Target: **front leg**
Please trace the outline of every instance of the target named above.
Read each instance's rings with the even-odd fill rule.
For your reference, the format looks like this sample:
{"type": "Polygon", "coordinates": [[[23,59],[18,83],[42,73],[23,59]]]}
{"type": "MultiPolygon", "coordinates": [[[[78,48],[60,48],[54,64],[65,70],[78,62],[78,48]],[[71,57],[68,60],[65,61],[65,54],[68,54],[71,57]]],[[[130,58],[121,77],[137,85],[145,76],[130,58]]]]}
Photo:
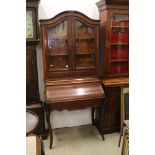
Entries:
{"type": "Polygon", "coordinates": [[[103,140],[105,140],[103,128],[104,128],[104,123],[105,109],[105,100],[103,97],[101,107],[101,113],[100,126],[101,135],[103,140]]]}
{"type": "Polygon", "coordinates": [[[92,108],[92,114],[91,112],[92,120],[92,125],[96,125],[95,124],[94,116],[95,108],[92,108]]]}
{"type": "Polygon", "coordinates": [[[53,140],[52,130],[50,120],[50,114],[51,112],[49,108],[47,108],[47,122],[49,131],[50,139],[50,144],[49,148],[51,149],[52,148],[53,140]]]}

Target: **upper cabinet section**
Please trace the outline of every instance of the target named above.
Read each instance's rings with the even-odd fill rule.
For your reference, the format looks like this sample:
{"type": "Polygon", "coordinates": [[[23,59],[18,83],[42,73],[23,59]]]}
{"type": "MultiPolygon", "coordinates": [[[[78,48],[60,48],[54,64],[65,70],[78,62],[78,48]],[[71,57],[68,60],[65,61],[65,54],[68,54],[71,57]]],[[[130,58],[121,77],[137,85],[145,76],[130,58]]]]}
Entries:
{"type": "Polygon", "coordinates": [[[122,77],[128,77],[129,71],[129,20],[128,1],[126,0],[108,0],[102,0],[97,3],[100,13],[100,20],[101,30],[104,26],[104,33],[100,35],[104,35],[104,40],[101,40],[101,46],[102,44],[106,45],[101,49],[104,51],[103,58],[103,69],[104,67],[103,73],[105,78],[122,77]]]}
{"type": "Polygon", "coordinates": [[[76,11],[66,11],[59,14],[52,19],[40,20],[41,32],[42,47],[44,67],[44,75],[45,79],[56,78],[71,78],[93,76],[98,76],[99,72],[99,66],[98,62],[99,56],[99,20],[95,20],[91,19],[85,15],[76,11]]]}

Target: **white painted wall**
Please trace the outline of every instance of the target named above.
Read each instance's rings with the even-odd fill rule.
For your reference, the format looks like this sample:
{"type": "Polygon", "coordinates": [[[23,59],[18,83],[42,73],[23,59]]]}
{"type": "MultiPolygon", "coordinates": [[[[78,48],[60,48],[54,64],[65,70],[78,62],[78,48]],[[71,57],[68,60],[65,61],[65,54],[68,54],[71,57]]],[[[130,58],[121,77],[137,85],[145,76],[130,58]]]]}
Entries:
{"type": "MultiPolygon", "coordinates": [[[[83,13],[89,17],[95,19],[99,19],[99,14],[98,9],[95,3],[100,0],[80,0],[76,1],[72,0],[65,0],[67,1],[61,0],[41,0],[40,4],[39,5],[39,9],[38,13],[39,19],[48,19],[53,17],[59,13],[63,11],[71,10],[75,10],[83,13]]],[[[66,127],[77,126],[86,124],[90,124],[92,123],[91,118],[91,110],[92,109],[88,108],[87,109],[71,111],[63,110],[65,111],[53,111],[51,114],[51,120],[52,128],[57,128],[66,127]]],[[[40,45],[38,45],[37,50],[37,55],[38,75],[39,85],[40,97],[43,102],[44,100],[44,87],[43,74],[42,57],[42,53],[40,45]]]]}

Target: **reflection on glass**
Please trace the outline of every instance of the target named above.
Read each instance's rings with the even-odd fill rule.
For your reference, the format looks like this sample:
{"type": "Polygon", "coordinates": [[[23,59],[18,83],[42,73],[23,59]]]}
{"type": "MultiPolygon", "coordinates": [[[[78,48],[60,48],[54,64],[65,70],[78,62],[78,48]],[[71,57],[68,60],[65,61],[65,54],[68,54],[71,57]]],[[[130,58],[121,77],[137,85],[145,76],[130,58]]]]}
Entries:
{"type": "Polygon", "coordinates": [[[49,67],[49,71],[60,70],[69,70],[68,57],[66,56],[53,56],[49,57],[49,62],[48,65],[49,63],[48,69],[49,67]]]}
{"type": "Polygon", "coordinates": [[[111,63],[110,72],[112,75],[115,74],[124,74],[128,73],[129,68],[128,67],[128,62],[118,62],[120,63],[116,62],[112,62],[114,63],[111,63]]]}
{"type": "Polygon", "coordinates": [[[76,20],[75,24],[76,34],[76,38],[80,38],[89,39],[94,38],[94,36],[95,32],[93,27],[88,26],[85,24],[77,20],[76,20]]]}
{"type": "Polygon", "coordinates": [[[67,20],[64,20],[64,21],[52,27],[48,28],[48,33],[47,31],[48,37],[47,35],[48,41],[48,49],[47,54],[49,57],[48,61],[49,67],[48,65],[49,71],[64,70],[69,70],[69,60],[68,47],[67,30],[67,20]]]}
{"type": "Polygon", "coordinates": [[[56,54],[60,54],[67,53],[68,47],[67,32],[67,20],[64,20],[64,21],[49,29],[48,30],[48,48],[50,51],[50,53],[56,54]]]}
{"type": "Polygon", "coordinates": [[[76,60],[76,68],[78,69],[82,68],[80,69],[94,68],[95,66],[95,61],[93,53],[92,55],[77,55],[76,60]]]}
{"type": "Polygon", "coordinates": [[[80,21],[76,20],[75,23],[75,39],[76,57],[76,61],[75,63],[76,69],[86,69],[95,68],[95,57],[94,52],[96,47],[95,46],[95,31],[94,27],[91,27],[87,25],[80,21]]]}
{"type": "Polygon", "coordinates": [[[110,73],[111,75],[118,74],[128,74],[129,69],[128,68],[129,50],[129,17],[128,15],[124,15],[116,14],[118,15],[114,15],[111,20],[111,34],[110,39],[111,39],[110,43],[111,43],[109,59],[110,63],[110,73]]]}

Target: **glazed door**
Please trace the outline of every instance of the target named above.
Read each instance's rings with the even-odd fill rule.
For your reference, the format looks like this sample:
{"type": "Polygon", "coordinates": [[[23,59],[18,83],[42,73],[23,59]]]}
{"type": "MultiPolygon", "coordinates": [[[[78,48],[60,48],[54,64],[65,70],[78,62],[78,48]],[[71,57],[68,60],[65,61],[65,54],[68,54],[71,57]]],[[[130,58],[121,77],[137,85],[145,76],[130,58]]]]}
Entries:
{"type": "Polygon", "coordinates": [[[129,64],[129,18],[127,14],[113,14],[112,18],[111,19],[111,23],[110,28],[111,26],[110,33],[110,41],[109,58],[109,72],[110,76],[123,75],[128,75],[129,70],[128,66],[129,66],[128,62],[129,64]]]}
{"type": "Polygon", "coordinates": [[[85,22],[79,19],[74,18],[73,21],[73,29],[74,35],[73,42],[74,58],[74,62],[73,66],[74,74],[75,75],[77,76],[76,72],[77,73],[84,75],[88,75],[90,74],[92,76],[96,72],[97,68],[97,60],[98,54],[96,49],[97,47],[97,43],[96,37],[97,39],[96,27],[85,22]]]}
{"type": "Polygon", "coordinates": [[[70,50],[70,37],[69,37],[71,32],[69,28],[69,19],[63,19],[65,20],[61,21],[58,23],[49,27],[47,27],[46,32],[46,42],[47,40],[46,47],[46,67],[47,71],[50,75],[50,77],[61,77],[66,74],[66,75],[70,73],[69,71],[71,70],[70,55],[71,57],[70,50]]]}
{"type": "Polygon", "coordinates": [[[47,29],[47,42],[48,40],[47,47],[47,55],[48,59],[47,63],[48,71],[58,71],[69,70],[70,65],[69,62],[69,53],[68,38],[68,34],[67,27],[68,23],[67,20],[65,20],[60,23],[47,29]]]}
{"type": "Polygon", "coordinates": [[[42,41],[42,45],[44,69],[44,73],[45,79],[49,79],[72,78],[84,77],[93,76],[98,76],[99,69],[98,68],[98,62],[99,40],[99,21],[91,19],[84,15],[80,13],[70,12],[65,12],[64,14],[62,13],[51,19],[41,21],[41,32],[43,40],[42,41]]]}

